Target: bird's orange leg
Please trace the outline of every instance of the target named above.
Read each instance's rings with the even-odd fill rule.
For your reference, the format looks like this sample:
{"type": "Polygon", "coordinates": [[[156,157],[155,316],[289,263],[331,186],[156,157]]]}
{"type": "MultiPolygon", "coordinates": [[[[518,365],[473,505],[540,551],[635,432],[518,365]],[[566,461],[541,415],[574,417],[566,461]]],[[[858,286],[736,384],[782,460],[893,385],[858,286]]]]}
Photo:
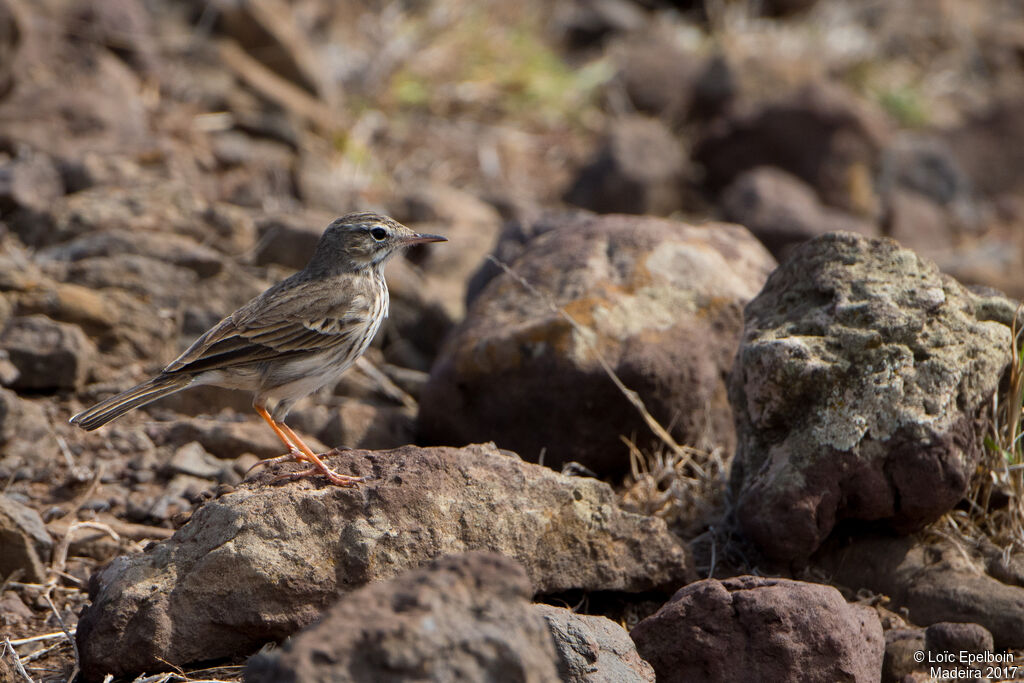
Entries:
{"type": "Polygon", "coordinates": [[[305,454],[291,441],[286,433],[279,428],[277,424],[272,418],[264,406],[260,405],[254,403],[253,408],[261,418],[263,418],[282,442],[288,448],[289,452],[281,456],[263,459],[256,462],[247,470],[246,475],[257,467],[285,461],[290,459],[295,460],[300,462],[305,460],[305,454]]]}
{"type": "Polygon", "coordinates": [[[277,424],[302,452],[305,460],[311,463],[312,467],[304,471],[280,475],[281,478],[295,479],[318,473],[322,474],[332,483],[339,486],[352,486],[364,480],[364,478],[341,474],[333,471],[311,450],[287,424],[281,422],[277,424]]]}
{"type": "Polygon", "coordinates": [[[322,474],[333,484],[340,486],[353,486],[364,478],[340,474],[330,469],[301,439],[293,430],[284,423],[275,421],[263,405],[254,404],[254,409],[268,424],[279,438],[289,448],[289,453],[284,455],[258,461],[251,467],[250,471],[258,466],[279,462],[291,459],[300,462],[308,462],[313,466],[299,472],[278,475],[278,479],[296,479],[315,474],[322,474]]]}

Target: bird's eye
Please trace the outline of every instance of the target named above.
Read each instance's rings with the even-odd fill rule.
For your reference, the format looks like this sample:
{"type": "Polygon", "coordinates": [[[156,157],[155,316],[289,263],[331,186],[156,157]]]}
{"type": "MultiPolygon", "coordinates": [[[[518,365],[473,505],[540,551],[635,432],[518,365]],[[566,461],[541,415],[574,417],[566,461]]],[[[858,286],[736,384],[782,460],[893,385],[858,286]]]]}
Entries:
{"type": "Polygon", "coordinates": [[[382,241],[386,238],[388,233],[384,228],[380,227],[376,227],[372,229],[371,228],[370,233],[371,237],[377,241],[382,241]]]}

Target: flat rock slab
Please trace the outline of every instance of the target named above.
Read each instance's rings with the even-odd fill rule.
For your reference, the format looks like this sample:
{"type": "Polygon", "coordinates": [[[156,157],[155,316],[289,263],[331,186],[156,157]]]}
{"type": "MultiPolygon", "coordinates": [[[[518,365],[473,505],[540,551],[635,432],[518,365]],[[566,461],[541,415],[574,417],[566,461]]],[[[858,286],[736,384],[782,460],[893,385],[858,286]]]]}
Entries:
{"type": "Polygon", "coordinates": [[[291,640],[279,652],[254,657],[246,668],[245,683],[333,683],[413,680],[427,682],[458,681],[521,681],[525,683],[554,683],[560,680],[557,670],[558,657],[545,618],[530,605],[532,589],[524,571],[515,561],[493,553],[471,553],[441,558],[392,580],[367,586],[341,598],[318,622],[291,640]]]}
{"type": "Polygon", "coordinates": [[[487,549],[515,559],[523,565],[535,592],[672,590],[692,580],[693,572],[687,552],[659,519],[620,511],[610,486],[594,479],[565,476],[484,445],[458,449],[405,447],[388,452],[353,451],[329,460],[338,471],[373,477],[357,488],[334,488],[314,479],[271,486],[271,471],[204,506],[171,538],[139,555],[119,558],[94,577],[90,592],[93,603],[81,618],[77,635],[83,668],[89,678],[131,673],[252,652],[268,640],[280,640],[311,623],[339,593],[416,568],[440,555],[487,549]]]}

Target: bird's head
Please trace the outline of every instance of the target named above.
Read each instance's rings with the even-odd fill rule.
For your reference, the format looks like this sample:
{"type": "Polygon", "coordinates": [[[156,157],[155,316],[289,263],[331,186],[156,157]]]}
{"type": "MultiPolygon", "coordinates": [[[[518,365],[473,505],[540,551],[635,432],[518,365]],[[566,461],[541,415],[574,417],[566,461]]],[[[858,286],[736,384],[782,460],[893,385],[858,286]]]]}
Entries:
{"type": "Polygon", "coordinates": [[[448,241],[444,236],[417,233],[389,217],[370,212],[348,214],[337,219],[329,225],[320,239],[309,267],[316,266],[356,270],[380,266],[392,255],[402,248],[422,243],[448,241]]]}

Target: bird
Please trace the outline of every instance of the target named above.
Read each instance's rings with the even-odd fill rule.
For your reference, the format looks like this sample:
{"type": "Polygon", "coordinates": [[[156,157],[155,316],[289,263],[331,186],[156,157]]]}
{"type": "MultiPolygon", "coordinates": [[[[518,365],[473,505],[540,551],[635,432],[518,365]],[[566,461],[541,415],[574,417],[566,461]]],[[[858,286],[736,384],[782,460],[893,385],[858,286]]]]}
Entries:
{"type": "Polygon", "coordinates": [[[72,416],[69,421],[85,430],[92,431],[134,409],[190,387],[208,384],[253,392],[253,409],[271,427],[288,451],[285,455],[260,461],[254,466],[287,460],[308,464],[307,469],[278,476],[292,480],[321,473],[332,485],[354,486],[365,479],[334,472],[284,421],[296,401],[335,381],[365,352],[389,311],[389,294],[383,271],[386,261],[404,248],[417,244],[448,241],[444,236],[418,233],[386,216],[371,212],[345,214],[328,224],[305,268],[274,285],[213,326],[154,377],[72,416]]]}

